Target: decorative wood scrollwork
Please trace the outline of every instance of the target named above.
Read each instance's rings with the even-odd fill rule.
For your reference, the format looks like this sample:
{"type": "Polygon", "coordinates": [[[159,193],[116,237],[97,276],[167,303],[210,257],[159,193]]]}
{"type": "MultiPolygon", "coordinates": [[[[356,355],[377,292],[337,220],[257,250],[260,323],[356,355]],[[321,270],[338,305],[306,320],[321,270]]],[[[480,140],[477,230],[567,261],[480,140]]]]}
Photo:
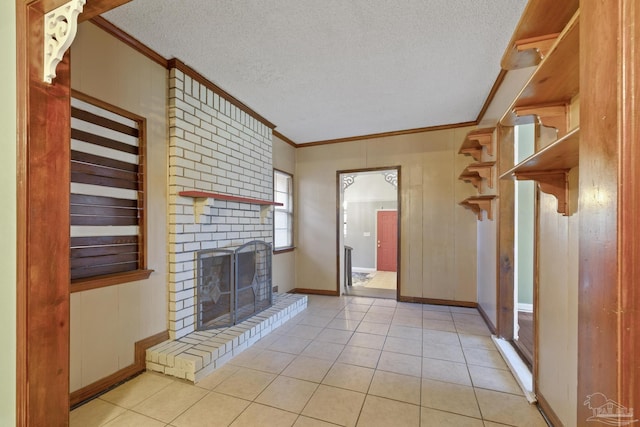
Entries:
{"type": "Polygon", "coordinates": [[[83,10],[86,0],[72,0],[67,3],[51,11],[44,16],[44,73],[43,78],[45,82],[51,83],[56,76],[56,68],[58,64],[62,59],[66,51],[72,43],[76,35],[78,22],[78,16],[83,10]]]}

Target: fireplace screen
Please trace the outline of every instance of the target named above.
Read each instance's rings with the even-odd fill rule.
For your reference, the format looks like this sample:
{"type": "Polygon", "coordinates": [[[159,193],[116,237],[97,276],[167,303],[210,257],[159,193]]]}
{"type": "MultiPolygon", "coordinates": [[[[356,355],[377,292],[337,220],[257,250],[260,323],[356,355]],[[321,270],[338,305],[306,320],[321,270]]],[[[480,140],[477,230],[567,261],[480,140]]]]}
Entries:
{"type": "Polygon", "coordinates": [[[252,241],[234,250],[213,249],[198,252],[197,259],[197,272],[198,276],[197,295],[197,330],[224,327],[238,323],[272,305],[271,256],[272,252],[270,243],[258,241],[252,241]]]}

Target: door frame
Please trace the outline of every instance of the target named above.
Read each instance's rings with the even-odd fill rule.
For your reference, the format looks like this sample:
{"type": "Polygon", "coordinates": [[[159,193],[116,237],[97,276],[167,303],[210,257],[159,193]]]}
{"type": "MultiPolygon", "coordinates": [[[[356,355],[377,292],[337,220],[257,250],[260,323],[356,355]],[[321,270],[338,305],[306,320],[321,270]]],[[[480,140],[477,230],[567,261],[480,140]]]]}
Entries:
{"type": "Polygon", "coordinates": [[[343,235],[342,217],[343,211],[341,204],[341,175],[366,172],[372,172],[388,170],[395,170],[397,174],[397,210],[398,214],[397,229],[398,240],[397,245],[397,265],[396,288],[396,300],[400,300],[401,292],[401,221],[402,191],[401,166],[397,165],[393,166],[340,170],[336,171],[336,295],[341,295],[341,288],[340,284],[341,278],[341,259],[343,235]]]}

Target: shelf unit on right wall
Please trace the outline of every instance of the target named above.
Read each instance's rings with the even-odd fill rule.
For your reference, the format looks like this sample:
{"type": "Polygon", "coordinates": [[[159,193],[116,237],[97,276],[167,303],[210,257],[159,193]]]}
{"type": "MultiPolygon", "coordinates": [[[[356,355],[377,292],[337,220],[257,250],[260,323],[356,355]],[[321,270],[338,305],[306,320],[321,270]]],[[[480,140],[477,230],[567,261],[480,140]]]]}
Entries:
{"type": "MultiPolygon", "coordinates": [[[[579,126],[569,130],[570,105],[573,98],[579,94],[579,12],[577,10],[564,29],[557,37],[522,90],[500,120],[502,126],[514,126],[520,124],[536,122],[541,126],[555,128],[557,132],[557,139],[549,145],[537,149],[534,154],[500,176],[501,179],[533,180],[537,182],[541,191],[555,196],[558,201],[558,213],[569,216],[569,188],[568,175],[570,170],[578,165],[579,153],[579,126]]],[[[545,40],[551,39],[550,35],[545,40]]]]}

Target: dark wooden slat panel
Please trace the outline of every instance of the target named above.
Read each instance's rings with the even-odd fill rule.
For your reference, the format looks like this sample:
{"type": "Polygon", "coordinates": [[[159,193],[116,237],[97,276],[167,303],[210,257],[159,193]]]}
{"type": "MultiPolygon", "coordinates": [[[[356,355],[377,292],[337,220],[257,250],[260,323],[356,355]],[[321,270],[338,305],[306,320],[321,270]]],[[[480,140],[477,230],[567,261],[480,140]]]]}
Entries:
{"type": "Polygon", "coordinates": [[[70,221],[71,225],[79,225],[102,226],[119,226],[138,225],[138,217],[120,217],[94,216],[70,215],[70,221]]]}
{"type": "Polygon", "coordinates": [[[136,182],[138,177],[137,173],[125,171],[84,163],[72,161],[71,164],[71,173],[82,173],[92,175],[107,177],[136,182]]]}
{"type": "Polygon", "coordinates": [[[124,245],[102,246],[84,247],[76,248],[72,248],[70,252],[71,258],[78,258],[99,256],[120,254],[121,253],[129,253],[138,252],[138,245],[133,244],[131,245],[124,245]]]}
{"type": "Polygon", "coordinates": [[[137,138],[139,136],[139,132],[137,128],[131,127],[123,124],[95,114],[72,106],[71,109],[71,113],[72,117],[104,127],[115,131],[121,133],[132,136],[137,138]]]}
{"type": "Polygon", "coordinates": [[[138,261],[138,255],[137,251],[132,253],[128,253],[90,257],[76,258],[71,259],[70,264],[72,269],[98,267],[107,265],[124,263],[138,261]]]}
{"type": "Polygon", "coordinates": [[[71,138],[82,141],[128,153],[133,154],[138,154],[138,147],[134,146],[124,143],[76,129],[71,129],[71,138]]]}
{"type": "Polygon", "coordinates": [[[104,206],[138,208],[138,201],[136,200],[116,198],[111,197],[97,196],[78,194],[71,194],[70,199],[71,204],[82,205],[104,206]]]}
{"type": "Polygon", "coordinates": [[[71,276],[72,280],[77,279],[83,278],[103,275],[138,270],[138,262],[131,262],[129,263],[115,264],[111,265],[103,266],[93,268],[89,268],[71,269],[71,276]]]}
{"type": "Polygon", "coordinates": [[[110,187],[122,188],[127,189],[138,190],[138,184],[139,183],[105,177],[72,172],[71,175],[71,182],[89,184],[110,187]]]}
{"type": "Polygon", "coordinates": [[[111,168],[116,169],[137,173],[138,171],[138,165],[135,163],[130,163],[106,157],[96,155],[73,150],[71,152],[71,160],[80,162],[93,164],[111,168]]]}
{"type": "Polygon", "coordinates": [[[70,243],[72,248],[83,246],[117,245],[120,244],[138,244],[138,235],[130,235],[128,236],[96,236],[74,237],[70,238],[70,243]]]}
{"type": "Polygon", "coordinates": [[[72,204],[70,208],[70,213],[73,215],[91,215],[111,217],[138,217],[138,209],[127,208],[111,207],[100,206],[80,205],[76,205],[72,204]]]}

